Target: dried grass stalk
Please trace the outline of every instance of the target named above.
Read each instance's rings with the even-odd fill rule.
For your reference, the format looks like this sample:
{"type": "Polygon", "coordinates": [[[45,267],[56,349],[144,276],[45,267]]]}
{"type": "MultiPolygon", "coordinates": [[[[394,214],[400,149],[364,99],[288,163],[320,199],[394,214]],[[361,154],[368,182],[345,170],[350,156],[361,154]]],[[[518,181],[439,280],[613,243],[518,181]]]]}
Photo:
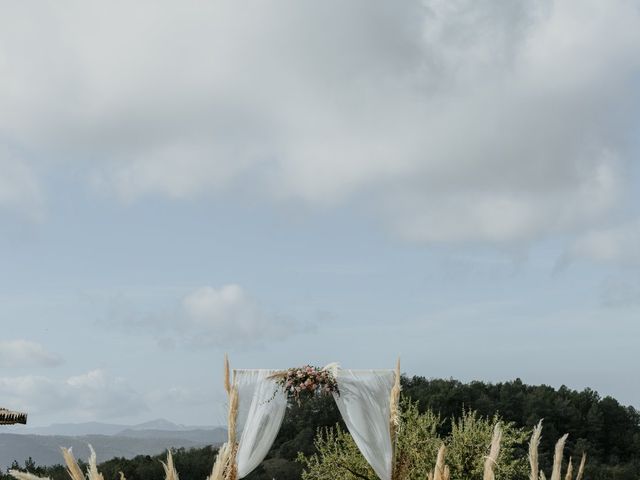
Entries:
{"type": "Polygon", "coordinates": [[[239,400],[238,389],[234,382],[230,389],[229,400],[228,423],[228,458],[224,474],[224,478],[227,480],[237,480],[237,466],[236,457],[238,448],[237,439],[237,419],[239,400]]]}
{"type": "Polygon", "coordinates": [[[400,357],[397,360],[395,371],[395,381],[390,393],[390,414],[389,421],[390,433],[392,448],[392,460],[394,467],[394,473],[391,475],[395,477],[396,464],[395,463],[397,434],[400,423],[400,418],[399,403],[401,387],[400,382],[400,357]]]}
{"type": "Polygon", "coordinates": [[[572,457],[570,457],[569,460],[566,474],[565,475],[565,480],[572,480],[573,476],[573,470],[572,457]]]}
{"type": "Polygon", "coordinates": [[[238,390],[234,373],[233,380],[231,380],[229,360],[227,354],[225,354],[224,361],[224,386],[228,396],[228,441],[220,448],[210,476],[208,479],[213,480],[219,480],[223,479],[230,480],[236,480],[237,476],[236,456],[237,450],[237,420],[239,400],[238,390]]]}
{"type": "Polygon", "coordinates": [[[231,387],[230,378],[230,368],[228,356],[225,352],[224,361],[224,388],[228,395],[230,394],[231,387]]]}
{"type": "Polygon", "coordinates": [[[494,430],[491,441],[489,455],[485,458],[483,480],[495,480],[495,475],[494,468],[497,463],[497,461],[500,451],[500,447],[502,435],[502,431],[499,423],[495,425],[494,430]]]}
{"type": "Polygon", "coordinates": [[[442,444],[439,449],[437,454],[436,465],[435,464],[433,479],[436,480],[444,480],[445,470],[445,460],[446,448],[444,444],[442,444]]]}
{"type": "Polygon", "coordinates": [[[230,446],[229,460],[227,465],[227,469],[225,470],[224,479],[227,480],[238,480],[238,475],[237,460],[236,460],[238,449],[238,444],[230,446]]]}
{"type": "Polygon", "coordinates": [[[84,474],[82,472],[72,452],[72,449],[61,448],[63,456],[67,469],[67,471],[72,480],[85,480],[84,474]]]}
{"type": "Polygon", "coordinates": [[[400,378],[401,375],[400,370],[400,361],[399,357],[396,364],[395,373],[395,381],[391,391],[390,398],[390,422],[392,430],[392,440],[394,440],[393,436],[400,422],[399,401],[401,389],[400,378]]]}
{"type": "Polygon", "coordinates": [[[228,443],[225,443],[219,448],[217,456],[212,469],[211,475],[206,480],[223,480],[225,475],[225,471],[228,470],[229,461],[230,457],[230,449],[228,443]]]}
{"type": "Polygon", "coordinates": [[[121,471],[119,471],[120,480],[126,480],[126,478],[123,472],[121,471]]]}
{"type": "Polygon", "coordinates": [[[235,385],[231,387],[229,396],[228,419],[228,443],[232,446],[236,444],[237,438],[237,419],[239,400],[238,389],[235,385]]]}
{"type": "Polygon", "coordinates": [[[563,456],[563,452],[564,448],[568,435],[569,434],[565,434],[557,442],[555,447],[553,467],[552,471],[551,480],[561,480],[561,471],[563,456]]]}
{"type": "Polygon", "coordinates": [[[97,458],[96,453],[91,444],[88,445],[90,452],[90,454],[87,471],[87,478],[90,480],[104,480],[103,475],[98,471],[97,466],[97,458]]]}
{"type": "Polygon", "coordinates": [[[13,476],[15,479],[20,480],[50,480],[50,478],[48,477],[39,477],[35,475],[28,472],[24,472],[13,469],[12,469],[8,471],[9,475],[13,476]]]}
{"type": "Polygon", "coordinates": [[[167,462],[161,462],[165,473],[165,480],[179,480],[178,474],[175,468],[172,455],[171,450],[167,450],[167,462]]]}
{"type": "Polygon", "coordinates": [[[585,466],[586,462],[586,453],[583,453],[576,477],[576,480],[582,480],[584,473],[585,466]]]}
{"type": "Polygon", "coordinates": [[[533,430],[529,445],[529,450],[530,476],[530,480],[538,480],[539,472],[538,452],[542,429],[542,420],[540,420],[533,430]]]}
{"type": "Polygon", "coordinates": [[[546,476],[542,470],[540,470],[539,475],[539,480],[546,480],[546,476]]]}

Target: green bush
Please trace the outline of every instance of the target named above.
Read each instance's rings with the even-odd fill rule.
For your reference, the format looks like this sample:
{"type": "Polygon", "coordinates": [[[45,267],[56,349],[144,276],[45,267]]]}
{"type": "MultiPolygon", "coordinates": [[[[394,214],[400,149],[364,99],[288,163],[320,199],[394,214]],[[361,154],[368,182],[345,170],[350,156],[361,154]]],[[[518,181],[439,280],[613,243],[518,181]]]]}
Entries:
{"type": "MultiPolygon", "coordinates": [[[[491,418],[479,416],[476,411],[466,411],[457,419],[451,421],[450,433],[444,436],[438,433],[443,421],[430,410],[420,413],[417,404],[407,399],[403,400],[396,455],[396,478],[404,480],[424,480],[434,468],[438,449],[443,444],[447,447],[446,462],[449,466],[452,480],[481,480],[483,476],[484,461],[489,449],[495,424],[500,423],[503,433],[500,453],[495,471],[497,480],[519,480],[528,478],[528,464],[526,456],[526,445],[529,435],[524,429],[515,427],[512,422],[503,422],[498,415],[491,418]]],[[[298,454],[298,461],[304,465],[303,480],[331,480],[335,479],[354,480],[376,480],[375,474],[362,456],[349,434],[339,427],[321,429],[316,437],[315,444],[316,452],[310,455],[298,454]]]]}

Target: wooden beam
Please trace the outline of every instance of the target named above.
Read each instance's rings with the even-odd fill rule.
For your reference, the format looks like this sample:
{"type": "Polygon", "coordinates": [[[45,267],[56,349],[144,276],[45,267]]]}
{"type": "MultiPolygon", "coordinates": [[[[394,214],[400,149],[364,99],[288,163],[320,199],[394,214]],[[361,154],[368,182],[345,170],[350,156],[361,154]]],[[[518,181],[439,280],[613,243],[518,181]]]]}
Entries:
{"type": "Polygon", "coordinates": [[[27,424],[27,415],[26,413],[11,411],[0,407],[0,425],[21,424],[27,424]]]}

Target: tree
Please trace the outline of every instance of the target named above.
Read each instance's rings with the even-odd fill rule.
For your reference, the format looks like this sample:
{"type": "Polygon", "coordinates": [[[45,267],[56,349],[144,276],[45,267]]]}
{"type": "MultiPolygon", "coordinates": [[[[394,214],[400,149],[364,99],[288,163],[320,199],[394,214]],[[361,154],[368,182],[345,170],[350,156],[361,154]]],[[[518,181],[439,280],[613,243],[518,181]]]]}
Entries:
{"type": "MultiPolygon", "coordinates": [[[[403,399],[401,421],[398,436],[396,463],[396,477],[405,480],[424,480],[434,468],[439,447],[444,444],[447,449],[446,461],[449,466],[452,480],[482,480],[484,460],[488,452],[495,424],[500,423],[503,431],[502,444],[496,470],[496,479],[525,479],[529,475],[524,445],[528,437],[527,432],[509,422],[502,422],[500,417],[480,417],[476,411],[465,411],[458,420],[451,421],[451,432],[443,437],[438,431],[442,423],[440,416],[429,410],[421,413],[416,402],[403,399]]],[[[347,480],[376,480],[375,474],[362,456],[350,435],[340,427],[320,429],[315,441],[316,453],[311,455],[299,454],[298,459],[304,466],[302,480],[332,480],[337,478],[347,480]]]]}

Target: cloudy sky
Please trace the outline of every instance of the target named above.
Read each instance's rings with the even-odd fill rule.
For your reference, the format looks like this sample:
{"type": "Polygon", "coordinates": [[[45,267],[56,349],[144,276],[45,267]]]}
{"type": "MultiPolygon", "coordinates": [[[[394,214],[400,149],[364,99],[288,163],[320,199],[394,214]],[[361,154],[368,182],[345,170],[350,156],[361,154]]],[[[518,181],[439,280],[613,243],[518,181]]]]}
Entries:
{"type": "Polygon", "coordinates": [[[637,382],[640,293],[640,3],[630,0],[491,1],[487,0],[231,2],[219,1],[0,1],[0,399],[3,406],[29,411],[32,425],[93,420],[128,423],[159,417],[186,424],[223,424],[221,362],[226,351],[236,367],[282,367],[338,361],[346,368],[391,368],[400,354],[406,374],[498,381],[519,377],[528,383],[590,387],[640,408],[640,386],[637,382]]]}

